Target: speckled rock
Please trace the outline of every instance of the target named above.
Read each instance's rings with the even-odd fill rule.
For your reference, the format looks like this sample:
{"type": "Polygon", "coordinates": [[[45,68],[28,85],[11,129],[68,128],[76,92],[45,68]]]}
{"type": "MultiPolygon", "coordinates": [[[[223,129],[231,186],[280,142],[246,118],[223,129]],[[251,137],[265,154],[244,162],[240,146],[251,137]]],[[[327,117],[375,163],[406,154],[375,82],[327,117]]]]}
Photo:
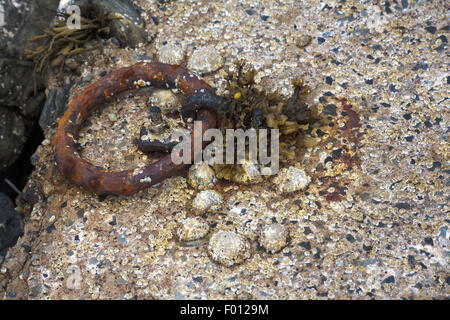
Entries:
{"type": "Polygon", "coordinates": [[[184,49],[179,44],[171,42],[161,46],[158,53],[159,59],[160,62],[170,64],[181,64],[184,59],[185,53],[184,49]]]}
{"type": "Polygon", "coordinates": [[[188,218],[183,221],[177,232],[178,237],[180,241],[193,241],[198,240],[204,238],[207,234],[209,230],[209,225],[204,219],[197,217],[191,217],[193,218],[188,218]]]}
{"type": "MultiPolygon", "coordinates": [[[[213,46],[227,58],[223,67],[231,67],[233,60],[243,60],[257,70],[257,86],[269,92],[276,90],[286,98],[293,93],[292,79],[301,78],[311,90],[304,101],[323,120],[290,137],[280,137],[289,149],[280,148],[280,170],[291,167],[302,169],[312,178],[307,188],[294,193],[279,192],[276,175],[265,176],[262,182],[250,186],[220,180],[213,189],[224,197],[221,214],[201,216],[216,232],[233,232],[249,244],[249,258],[229,269],[215,260],[201,238],[194,246],[178,241],[177,232],[181,223],[194,211],[192,204],[197,191],[189,186],[185,177],[173,177],[131,196],[100,197],[67,182],[56,169],[51,145],[52,131],[46,132],[46,141],[33,156],[35,169],[29,183],[43,190],[24,219],[24,231],[16,245],[10,248],[0,271],[0,298],[9,299],[234,299],[245,297],[256,299],[447,299],[450,286],[448,255],[450,240],[448,216],[448,119],[445,115],[447,106],[448,66],[442,58],[448,47],[447,8],[438,1],[336,1],[321,5],[312,2],[259,0],[254,6],[238,0],[201,2],[192,0],[166,2],[134,0],[144,11],[142,16],[148,27],[153,19],[159,21],[157,37],[152,43],[133,50],[121,50],[107,42],[104,55],[97,55],[83,65],[81,78],[133,64],[137,57],[158,50],[157,44],[172,40],[190,51],[195,47],[213,46]],[[261,227],[279,222],[289,230],[289,241],[283,249],[274,253],[258,249],[261,227]],[[312,41],[304,48],[297,47],[295,41],[299,34],[311,35],[312,41]],[[294,152],[294,157],[284,160],[287,150],[294,152]]],[[[111,169],[135,168],[147,164],[151,157],[138,152],[132,144],[148,114],[148,89],[111,98],[106,112],[94,112],[81,130],[77,142],[84,147],[80,155],[96,165],[111,169]],[[110,122],[107,112],[116,113],[118,121],[110,122]]],[[[203,77],[221,94],[226,91],[225,73],[221,70],[203,77]]],[[[77,94],[86,85],[75,82],[70,96],[77,94]]]]}
{"type": "Polygon", "coordinates": [[[233,232],[227,231],[218,231],[211,236],[208,247],[208,252],[213,260],[222,264],[226,266],[230,267],[234,265],[239,264],[250,257],[250,246],[248,242],[241,236],[233,232]]]}
{"type": "Polygon", "coordinates": [[[223,197],[217,192],[213,190],[205,190],[200,192],[199,192],[193,200],[192,205],[195,210],[196,214],[202,214],[205,212],[212,212],[214,213],[219,211],[223,202],[223,197]]]}
{"type": "Polygon", "coordinates": [[[259,244],[266,250],[271,253],[274,253],[279,251],[287,245],[288,237],[288,233],[286,229],[283,225],[276,223],[264,226],[260,233],[259,240],[259,244]]]}
{"type": "Polygon", "coordinates": [[[290,168],[285,168],[280,171],[274,181],[277,187],[280,192],[286,192],[286,193],[298,191],[304,189],[310,183],[311,179],[305,172],[304,170],[293,167],[288,167],[290,168]]]}
{"type": "Polygon", "coordinates": [[[239,164],[236,166],[236,170],[234,175],[233,176],[233,181],[238,182],[236,183],[251,184],[258,183],[262,181],[262,177],[258,163],[257,163],[253,161],[245,160],[243,164],[239,164]]]}
{"type": "Polygon", "coordinates": [[[214,48],[210,47],[203,47],[194,51],[191,56],[188,62],[188,68],[194,71],[201,73],[210,73],[215,71],[222,67],[224,60],[220,53],[214,48]]]}
{"type": "Polygon", "coordinates": [[[217,182],[217,178],[214,170],[205,162],[200,162],[202,163],[195,164],[190,167],[188,177],[188,183],[194,188],[198,190],[203,190],[210,189],[214,188],[214,187],[217,182]]]}

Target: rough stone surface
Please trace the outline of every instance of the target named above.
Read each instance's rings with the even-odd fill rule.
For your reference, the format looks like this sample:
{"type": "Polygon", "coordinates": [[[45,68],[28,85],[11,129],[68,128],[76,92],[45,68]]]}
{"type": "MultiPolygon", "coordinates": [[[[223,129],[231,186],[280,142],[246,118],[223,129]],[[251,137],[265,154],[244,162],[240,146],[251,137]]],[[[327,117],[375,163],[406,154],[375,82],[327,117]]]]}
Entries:
{"type": "MultiPolygon", "coordinates": [[[[230,268],[212,259],[207,243],[188,246],[179,242],[176,235],[180,223],[193,213],[192,203],[197,191],[188,185],[185,177],[174,177],[130,197],[99,197],[65,182],[56,169],[50,143],[40,146],[35,155],[35,170],[30,181],[42,193],[25,218],[24,234],[9,251],[0,271],[0,295],[7,299],[33,298],[106,299],[234,299],[242,297],[258,299],[445,299],[449,296],[448,263],[450,236],[448,214],[448,118],[446,114],[448,78],[448,66],[443,58],[448,49],[447,9],[438,1],[425,2],[409,1],[406,8],[391,1],[390,9],[383,2],[337,1],[319,5],[312,1],[208,1],[171,1],[160,11],[160,2],[136,0],[145,11],[158,17],[158,34],[154,42],[133,50],[120,50],[109,44],[104,47],[105,56],[115,56],[114,64],[100,55],[82,66],[82,76],[108,71],[135,63],[133,57],[157,54],[156,43],[175,40],[189,53],[196,47],[212,46],[224,55],[224,69],[237,59],[246,61],[257,70],[256,83],[263,89],[288,96],[293,93],[292,79],[300,77],[310,88],[305,104],[316,107],[326,122],[292,137],[295,156],[289,160],[281,158],[280,171],[290,167],[301,168],[312,180],[303,190],[280,195],[274,176],[265,176],[262,182],[250,186],[219,180],[213,189],[223,197],[223,213],[203,216],[214,234],[229,232],[248,243],[248,258],[230,268]],[[259,230],[275,222],[289,230],[289,243],[278,252],[271,253],[258,249],[259,230]],[[301,34],[312,36],[311,42],[301,49],[295,43],[301,34]],[[314,143],[303,144],[305,138],[314,139],[314,143]]],[[[143,107],[149,95],[145,91],[119,97],[108,104],[108,111],[93,115],[81,131],[78,143],[84,146],[82,156],[97,165],[109,168],[132,168],[150,161],[131,145],[149,111],[143,107]],[[107,112],[116,113],[118,120],[111,124],[107,112]]],[[[225,90],[224,73],[220,70],[204,78],[221,93],[225,90]]],[[[87,83],[71,87],[71,98],[83,89],[87,83]]],[[[145,23],[153,20],[149,14],[144,15],[145,23]]],[[[49,143],[53,133],[49,131],[46,138],[49,143]]]]}

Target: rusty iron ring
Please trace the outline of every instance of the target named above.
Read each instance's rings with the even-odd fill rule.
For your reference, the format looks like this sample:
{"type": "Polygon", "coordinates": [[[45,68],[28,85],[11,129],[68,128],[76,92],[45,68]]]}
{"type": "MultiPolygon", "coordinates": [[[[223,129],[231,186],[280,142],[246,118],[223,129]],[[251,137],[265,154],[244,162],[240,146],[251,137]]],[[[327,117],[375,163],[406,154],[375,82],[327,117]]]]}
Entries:
{"type": "MultiPolygon", "coordinates": [[[[170,153],[157,161],[146,166],[146,167],[120,171],[107,170],[92,164],[81,158],[76,149],[76,143],[74,139],[84,122],[94,110],[119,93],[145,86],[166,89],[180,89],[185,96],[201,93],[214,94],[214,89],[204,81],[200,79],[183,66],[158,63],[141,62],[134,65],[116,70],[106,75],[88,87],[70,102],[67,110],[59,122],[53,142],[55,153],[56,164],[61,174],[74,184],[84,187],[94,193],[101,195],[131,195],[162,181],[167,178],[182,173],[190,164],[173,164],[170,153]]],[[[217,124],[217,114],[211,109],[202,109],[198,111],[196,120],[202,121],[202,132],[192,131],[192,142],[195,135],[203,134],[207,129],[215,128],[217,124]]],[[[192,143],[191,148],[191,159],[194,159],[194,147],[192,143]]]]}

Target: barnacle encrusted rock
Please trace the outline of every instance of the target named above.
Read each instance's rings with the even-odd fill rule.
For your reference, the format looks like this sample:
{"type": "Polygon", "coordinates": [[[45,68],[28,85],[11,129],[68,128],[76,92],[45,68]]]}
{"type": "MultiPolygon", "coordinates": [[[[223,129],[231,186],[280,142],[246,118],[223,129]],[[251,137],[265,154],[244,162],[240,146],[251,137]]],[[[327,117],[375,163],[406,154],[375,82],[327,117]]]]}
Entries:
{"type": "Polygon", "coordinates": [[[178,44],[170,42],[165,45],[161,46],[159,50],[159,61],[164,63],[171,64],[181,64],[184,58],[185,52],[183,48],[178,44]]]}
{"type": "Polygon", "coordinates": [[[265,226],[261,231],[259,238],[259,244],[266,250],[271,253],[274,253],[279,251],[287,245],[288,237],[288,233],[286,229],[283,225],[276,223],[265,226]]]}
{"type": "Polygon", "coordinates": [[[239,164],[237,165],[235,174],[233,176],[233,181],[238,182],[236,183],[251,184],[257,183],[262,181],[262,178],[260,170],[258,163],[257,163],[253,161],[245,160],[243,164],[239,164]]]}
{"type": "Polygon", "coordinates": [[[200,162],[202,163],[195,164],[190,168],[188,176],[188,183],[194,188],[198,190],[204,190],[213,188],[217,182],[217,178],[213,169],[205,162],[200,162]]]}
{"type": "Polygon", "coordinates": [[[290,168],[285,168],[280,171],[274,181],[277,187],[280,192],[286,192],[286,193],[298,191],[303,189],[310,183],[311,179],[305,172],[304,170],[293,167],[288,167],[290,168]]]}
{"type": "Polygon", "coordinates": [[[191,217],[193,218],[188,218],[184,220],[177,232],[178,237],[180,241],[191,241],[198,240],[204,238],[207,234],[209,230],[209,225],[204,219],[197,217],[191,217]]]}
{"type": "Polygon", "coordinates": [[[208,73],[213,72],[217,70],[223,66],[224,60],[220,53],[215,49],[211,47],[203,47],[194,51],[188,62],[188,68],[195,71],[202,73],[208,73]]]}
{"type": "Polygon", "coordinates": [[[211,236],[210,241],[208,247],[208,252],[211,258],[215,261],[229,267],[241,263],[250,257],[250,246],[248,242],[241,236],[233,232],[229,231],[219,231],[211,236]]]}
{"type": "Polygon", "coordinates": [[[205,190],[198,193],[194,199],[192,203],[193,207],[196,211],[197,214],[201,214],[205,212],[216,212],[220,209],[223,202],[223,197],[217,192],[213,190],[205,190]]]}

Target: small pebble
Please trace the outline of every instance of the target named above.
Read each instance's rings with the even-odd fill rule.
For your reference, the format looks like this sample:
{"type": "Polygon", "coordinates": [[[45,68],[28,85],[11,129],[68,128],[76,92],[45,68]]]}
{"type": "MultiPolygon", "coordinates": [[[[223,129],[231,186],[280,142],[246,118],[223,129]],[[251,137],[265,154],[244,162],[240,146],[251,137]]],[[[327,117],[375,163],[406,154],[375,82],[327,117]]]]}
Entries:
{"type": "Polygon", "coordinates": [[[188,178],[188,183],[194,188],[198,190],[204,190],[213,188],[217,182],[217,178],[213,169],[205,162],[200,162],[202,163],[195,164],[191,166],[189,171],[188,178]]]}
{"type": "Polygon", "coordinates": [[[218,212],[220,209],[223,202],[223,198],[218,192],[211,190],[206,190],[199,192],[196,196],[193,201],[193,207],[196,211],[196,213],[201,214],[207,211],[212,212],[218,212]]]}
{"type": "Polygon", "coordinates": [[[217,70],[223,66],[224,60],[220,53],[216,49],[209,47],[203,47],[194,51],[188,62],[188,69],[202,73],[208,73],[213,72],[217,70]]]}
{"type": "Polygon", "coordinates": [[[159,50],[159,58],[160,62],[170,64],[181,64],[184,59],[185,52],[181,46],[175,43],[169,43],[167,44],[162,46],[159,50]]]}
{"type": "Polygon", "coordinates": [[[109,120],[113,122],[117,121],[117,117],[115,113],[109,113],[108,116],[109,120]]]}
{"type": "Polygon", "coordinates": [[[250,246],[248,242],[241,236],[233,232],[227,231],[219,231],[211,236],[208,247],[208,252],[213,260],[225,266],[231,267],[236,264],[239,264],[250,257],[250,246]]]}
{"type": "Polygon", "coordinates": [[[312,39],[312,37],[308,35],[300,35],[295,41],[296,46],[299,48],[303,48],[309,45],[312,39]]]}
{"type": "Polygon", "coordinates": [[[285,168],[280,171],[274,181],[277,185],[280,192],[293,192],[304,189],[310,183],[311,179],[305,172],[304,170],[293,167],[288,167],[290,168],[285,168]]]}
{"type": "Polygon", "coordinates": [[[207,234],[209,230],[209,226],[207,222],[203,219],[198,217],[194,217],[192,218],[188,218],[184,220],[177,232],[178,237],[180,241],[191,241],[198,240],[204,238],[207,234]]]}
{"type": "Polygon", "coordinates": [[[277,223],[273,223],[275,224],[268,225],[262,230],[259,239],[259,244],[270,253],[274,253],[279,251],[287,245],[288,232],[283,225],[277,223]]]}

